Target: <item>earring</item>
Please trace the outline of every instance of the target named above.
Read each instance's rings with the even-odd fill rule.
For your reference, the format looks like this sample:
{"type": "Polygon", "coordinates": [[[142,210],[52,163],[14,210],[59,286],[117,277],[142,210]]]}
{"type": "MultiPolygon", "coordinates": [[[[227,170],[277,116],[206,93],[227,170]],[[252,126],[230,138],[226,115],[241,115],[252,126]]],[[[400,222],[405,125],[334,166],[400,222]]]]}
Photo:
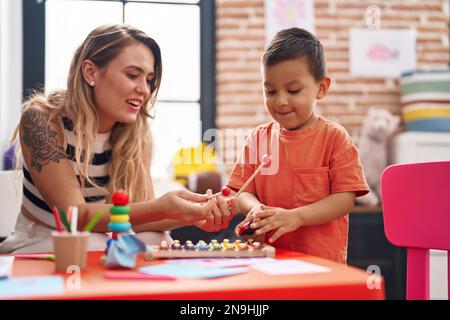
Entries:
{"type": "Polygon", "coordinates": [[[93,87],[95,83],[93,80],[88,84],[92,87],[93,87]]]}

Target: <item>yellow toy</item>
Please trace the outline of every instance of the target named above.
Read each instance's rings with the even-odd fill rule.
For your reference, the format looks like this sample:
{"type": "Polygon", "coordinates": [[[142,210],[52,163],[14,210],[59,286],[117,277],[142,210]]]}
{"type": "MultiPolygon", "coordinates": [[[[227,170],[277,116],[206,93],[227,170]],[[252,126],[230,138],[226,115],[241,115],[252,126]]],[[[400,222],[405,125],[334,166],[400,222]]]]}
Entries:
{"type": "Polygon", "coordinates": [[[211,147],[204,143],[199,146],[195,147],[188,147],[180,149],[174,156],[172,159],[174,175],[175,180],[185,186],[187,186],[188,181],[188,177],[190,174],[202,172],[217,172],[216,161],[216,156],[215,151],[211,147]]]}

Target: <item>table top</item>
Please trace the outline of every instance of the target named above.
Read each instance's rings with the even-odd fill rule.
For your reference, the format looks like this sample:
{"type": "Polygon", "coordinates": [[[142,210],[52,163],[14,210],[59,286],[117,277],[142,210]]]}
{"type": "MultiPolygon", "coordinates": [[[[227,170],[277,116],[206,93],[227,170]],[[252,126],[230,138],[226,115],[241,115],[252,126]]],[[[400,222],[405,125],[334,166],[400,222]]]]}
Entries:
{"type": "MultiPolygon", "coordinates": [[[[356,268],[339,264],[313,256],[281,249],[277,249],[276,259],[295,259],[330,268],[330,272],[309,274],[269,275],[250,268],[247,273],[214,279],[197,279],[179,278],[173,281],[155,280],[119,280],[105,279],[104,274],[108,271],[101,262],[102,252],[89,252],[87,268],[81,272],[81,288],[71,290],[66,286],[64,294],[56,296],[37,296],[32,299],[159,299],[244,300],[248,299],[255,300],[262,299],[273,300],[304,299],[384,299],[385,295],[383,278],[356,268]],[[379,289],[371,289],[367,282],[376,280],[380,284],[379,289]]],[[[18,277],[61,274],[66,280],[74,274],[58,273],[54,272],[54,261],[16,259],[14,263],[12,278],[18,277]]],[[[137,260],[137,268],[150,265],[164,263],[164,260],[145,261],[141,254],[137,260]]]]}

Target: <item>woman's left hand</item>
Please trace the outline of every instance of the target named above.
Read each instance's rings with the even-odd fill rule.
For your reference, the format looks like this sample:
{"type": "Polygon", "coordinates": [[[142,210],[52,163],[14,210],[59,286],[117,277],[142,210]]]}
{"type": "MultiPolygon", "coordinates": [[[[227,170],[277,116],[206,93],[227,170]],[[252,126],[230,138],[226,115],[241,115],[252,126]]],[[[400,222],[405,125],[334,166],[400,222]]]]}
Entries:
{"type": "Polygon", "coordinates": [[[252,229],[257,229],[255,232],[256,235],[261,235],[268,232],[272,230],[276,230],[272,236],[268,239],[269,243],[273,243],[275,241],[284,234],[288,232],[294,231],[302,225],[300,215],[292,210],[277,207],[273,207],[262,205],[261,208],[262,210],[254,214],[255,220],[258,220],[250,225],[252,229]]]}

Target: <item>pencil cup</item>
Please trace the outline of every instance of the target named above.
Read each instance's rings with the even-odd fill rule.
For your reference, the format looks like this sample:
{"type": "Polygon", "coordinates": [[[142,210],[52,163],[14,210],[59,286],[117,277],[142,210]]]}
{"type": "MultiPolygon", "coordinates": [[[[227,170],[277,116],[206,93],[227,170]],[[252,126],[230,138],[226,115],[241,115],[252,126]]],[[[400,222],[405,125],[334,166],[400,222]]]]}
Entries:
{"type": "Polygon", "coordinates": [[[88,248],[89,232],[79,232],[74,234],[65,232],[58,232],[54,231],[52,234],[54,248],[55,260],[55,267],[56,271],[61,271],[66,272],[68,267],[72,265],[76,265],[82,270],[86,267],[87,257],[88,248]]]}

